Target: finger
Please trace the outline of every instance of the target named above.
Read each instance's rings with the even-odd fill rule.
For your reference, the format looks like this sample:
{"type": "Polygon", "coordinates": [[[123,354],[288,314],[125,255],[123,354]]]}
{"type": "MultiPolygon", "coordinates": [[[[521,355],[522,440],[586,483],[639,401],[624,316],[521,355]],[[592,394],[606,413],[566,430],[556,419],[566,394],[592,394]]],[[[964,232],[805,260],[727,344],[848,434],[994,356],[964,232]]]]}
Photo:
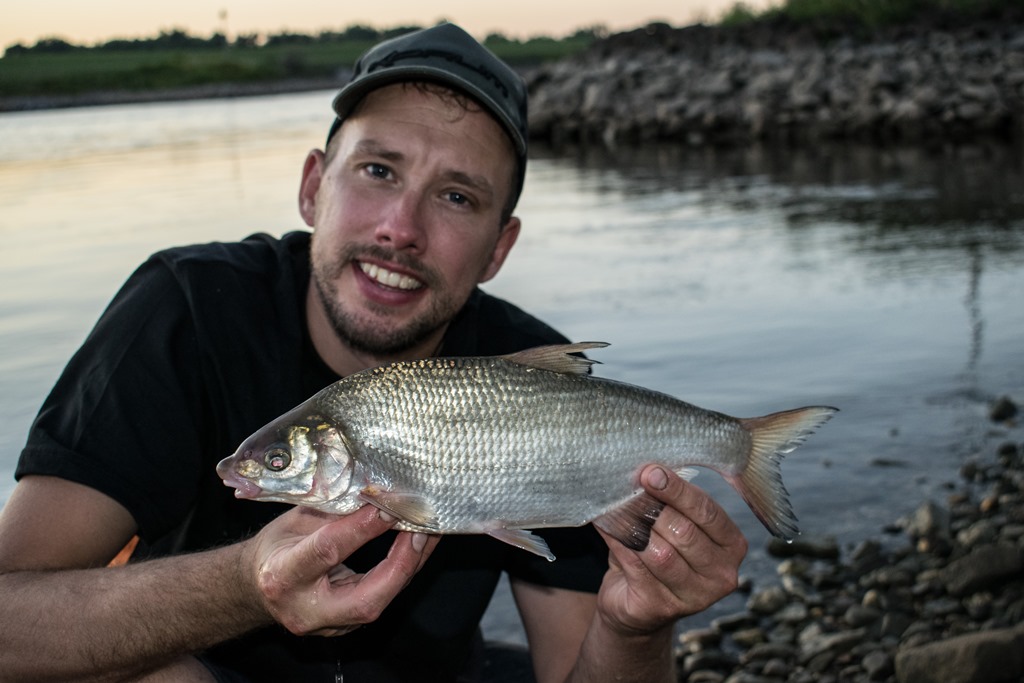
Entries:
{"type": "Polygon", "coordinates": [[[394,562],[401,572],[406,572],[410,577],[421,569],[440,541],[441,536],[415,532],[399,532],[384,562],[394,562]],[[411,572],[408,571],[411,566],[411,572]]]}
{"type": "Polygon", "coordinates": [[[351,626],[373,622],[408,584],[423,565],[438,543],[441,537],[422,534],[402,533],[396,537],[387,557],[363,575],[350,574],[338,584],[332,584],[332,596],[342,617],[342,622],[346,622],[351,626]]]}
{"type": "MultiPolygon", "coordinates": [[[[421,533],[401,532],[396,539],[389,554],[402,545],[408,536],[409,546],[413,554],[419,554],[413,573],[414,574],[421,569],[440,540],[440,536],[433,536],[421,533]]],[[[353,583],[363,580],[363,576],[356,573],[344,564],[339,564],[330,570],[328,574],[329,582],[333,585],[340,585],[348,583],[353,583]]]]}
{"type": "Polygon", "coordinates": [[[672,525],[671,537],[678,538],[689,544],[697,541],[696,534],[698,530],[719,545],[734,545],[737,541],[737,536],[742,537],[736,524],[713,499],[700,488],[687,482],[674,473],[658,465],[650,465],[641,472],[641,482],[649,494],[667,504],[659,519],[661,528],[672,525]],[[690,529],[687,520],[698,528],[690,529]],[[674,509],[680,515],[672,515],[674,509]]]}
{"type": "Polygon", "coordinates": [[[339,564],[328,572],[327,579],[333,585],[339,585],[357,580],[358,576],[354,571],[344,564],[339,564]]]}
{"type": "Polygon", "coordinates": [[[596,525],[595,529],[608,547],[608,567],[613,570],[628,573],[634,573],[638,572],[649,573],[646,566],[640,559],[640,552],[626,547],[623,542],[611,536],[596,525]]]}
{"type": "Polygon", "coordinates": [[[313,581],[326,574],[345,560],[356,550],[372,539],[382,534],[394,525],[394,520],[388,521],[382,519],[375,508],[365,506],[352,514],[339,518],[332,516],[325,518],[327,522],[296,544],[288,554],[287,561],[277,568],[281,579],[288,583],[300,583],[313,581]]]}

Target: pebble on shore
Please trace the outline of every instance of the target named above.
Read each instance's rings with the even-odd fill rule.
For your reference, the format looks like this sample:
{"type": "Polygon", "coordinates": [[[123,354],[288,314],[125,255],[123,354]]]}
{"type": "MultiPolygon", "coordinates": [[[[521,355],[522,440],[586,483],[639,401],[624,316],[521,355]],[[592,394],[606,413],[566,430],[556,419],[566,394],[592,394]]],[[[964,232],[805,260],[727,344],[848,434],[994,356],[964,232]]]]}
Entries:
{"type": "Polygon", "coordinates": [[[844,35],[823,37],[791,27],[763,24],[746,27],[692,26],[677,29],[661,23],[609,37],[577,56],[539,67],[528,74],[531,139],[552,143],[590,143],[605,144],[672,141],[693,144],[743,144],[755,141],[808,142],[823,140],[903,141],[944,143],[989,137],[1020,138],[1024,133],[1024,22],[1015,14],[1005,22],[969,23],[958,26],[911,26],[867,36],[844,35]]]}
{"type": "MultiPolygon", "coordinates": [[[[907,544],[891,551],[878,540],[865,540],[844,555],[832,539],[772,544],[768,550],[779,559],[779,583],[751,592],[745,611],[719,619],[709,628],[682,633],[678,647],[679,681],[689,683],[1018,683],[1024,679],[1024,443],[1006,442],[991,457],[972,460],[961,467],[962,486],[950,495],[946,506],[927,501],[898,524],[907,544]]],[[[1009,398],[1000,398],[990,413],[993,420],[1012,427],[1018,406],[1009,398]]]]}

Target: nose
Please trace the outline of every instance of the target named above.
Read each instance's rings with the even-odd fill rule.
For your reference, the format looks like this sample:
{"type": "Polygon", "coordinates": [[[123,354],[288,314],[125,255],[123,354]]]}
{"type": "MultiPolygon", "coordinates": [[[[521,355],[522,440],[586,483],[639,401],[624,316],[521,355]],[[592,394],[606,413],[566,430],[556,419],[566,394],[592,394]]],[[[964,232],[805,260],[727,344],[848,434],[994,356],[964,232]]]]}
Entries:
{"type": "Polygon", "coordinates": [[[406,192],[391,203],[383,214],[375,232],[375,238],[378,244],[397,250],[420,252],[426,247],[427,236],[424,223],[425,217],[422,197],[415,193],[406,192]]]}

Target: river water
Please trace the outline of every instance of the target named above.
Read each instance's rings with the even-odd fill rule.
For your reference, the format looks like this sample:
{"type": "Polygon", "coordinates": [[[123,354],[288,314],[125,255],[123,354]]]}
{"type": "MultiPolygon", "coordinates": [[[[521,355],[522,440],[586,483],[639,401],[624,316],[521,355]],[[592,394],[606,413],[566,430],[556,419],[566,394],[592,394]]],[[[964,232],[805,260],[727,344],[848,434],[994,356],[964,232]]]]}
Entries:
{"type": "MultiPolygon", "coordinates": [[[[732,415],[754,415],[809,404],[835,404],[842,412],[783,463],[783,474],[805,535],[837,537],[844,546],[871,536],[927,498],[942,502],[961,462],[1009,438],[1023,440],[1019,427],[993,425],[987,417],[989,403],[1002,394],[1024,401],[1024,157],[1012,143],[926,149],[826,146],[796,150],[659,148],[603,150],[534,150],[519,212],[525,229],[502,273],[485,287],[546,319],[575,340],[607,340],[612,346],[594,353],[600,375],[654,388],[732,415]]],[[[321,144],[329,122],[330,91],[251,98],[0,114],[0,504],[14,487],[11,473],[34,413],[65,363],[123,279],[151,251],[181,243],[237,239],[258,230],[278,234],[300,227],[295,197],[304,152],[321,144]]],[[[713,492],[752,540],[744,571],[758,583],[771,581],[773,564],[763,551],[767,535],[733,491],[706,471],[696,481],[713,492]]],[[[502,589],[484,624],[491,638],[521,640],[507,589],[502,589]]],[[[741,608],[743,597],[730,597],[709,615],[741,608]]]]}

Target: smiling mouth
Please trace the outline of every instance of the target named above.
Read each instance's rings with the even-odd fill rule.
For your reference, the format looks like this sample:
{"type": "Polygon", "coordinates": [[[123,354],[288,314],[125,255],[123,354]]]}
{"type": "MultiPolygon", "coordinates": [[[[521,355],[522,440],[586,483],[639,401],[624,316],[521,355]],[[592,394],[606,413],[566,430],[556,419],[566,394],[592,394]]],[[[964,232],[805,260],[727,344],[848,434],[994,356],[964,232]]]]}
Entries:
{"type": "Polygon", "coordinates": [[[363,273],[372,280],[384,286],[405,291],[410,291],[419,289],[423,287],[424,283],[412,277],[386,269],[382,267],[360,261],[358,264],[363,273]]]}

